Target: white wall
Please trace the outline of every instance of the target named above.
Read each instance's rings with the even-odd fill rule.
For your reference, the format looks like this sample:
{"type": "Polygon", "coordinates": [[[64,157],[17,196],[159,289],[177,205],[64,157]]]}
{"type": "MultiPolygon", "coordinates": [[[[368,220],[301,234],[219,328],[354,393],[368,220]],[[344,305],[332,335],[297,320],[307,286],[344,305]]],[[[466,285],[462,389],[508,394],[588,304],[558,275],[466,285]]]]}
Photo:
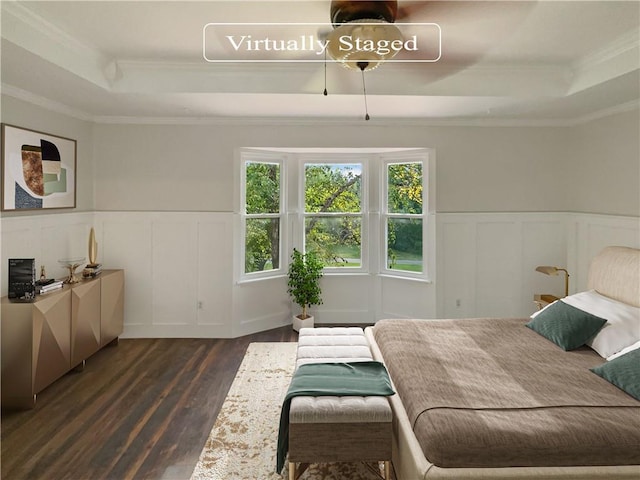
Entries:
{"type": "Polygon", "coordinates": [[[570,274],[569,293],[586,290],[588,267],[591,260],[604,246],[619,245],[640,248],[640,218],[591,214],[542,212],[529,213],[438,214],[438,318],[491,317],[513,317],[522,316],[535,310],[533,296],[537,293],[548,293],[558,296],[564,296],[564,279],[562,275],[551,277],[535,271],[537,265],[553,265],[567,268],[570,274]]]}
{"type": "MultiPolygon", "coordinates": [[[[76,211],[92,211],[94,207],[94,179],[95,175],[93,153],[93,123],[88,121],[80,120],[72,116],[58,113],[6,95],[0,97],[1,105],[0,116],[1,122],[29,129],[77,140],[76,187],[76,211]]],[[[43,210],[34,212],[2,212],[2,217],[17,215],[42,214],[43,210]]],[[[53,211],[54,215],[62,211],[53,211]]]]}
{"type": "Polygon", "coordinates": [[[640,115],[637,109],[588,123],[569,130],[568,138],[571,146],[571,155],[567,156],[565,163],[566,174],[564,183],[567,191],[567,203],[566,210],[570,211],[640,216],[640,115]]]}
{"type": "Polygon", "coordinates": [[[203,211],[232,212],[234,199],[233,166],[235,150],[241,147],[404,147],[434,148],[438,159],[436,204],[438,212],[566,211],[563,175],[558,175],[558,166],[566,162],[568,149],[567,128],[381,126],[373,124],[350,126],[322,125],[266,125],[234,123],[230,125],[122,125],[100,124],[95,126],[94,140],[96,163],[96,210],[168,211],[203,211]]]}
{"type": "Polygon", "coordinates": [[[3,217],[1,225],[1,247],[2,283],[1,296],[7,295],[7,287],[6,283],[8,258],[35,258],[38,276],[40,271],[40,266],[45,266],[47,277],[61,278],[67,275],[68,271],[58,260],[69,258],[87,256],[89,231],[94,221],[94,215],[91,211],[82,213],[46,214],[8,217],[3,217]]]}
{"type": "MultiPolygon", "coordinates": [[[[234,285],[232,270],[234,248],[232,240],[233,215],[229,213],[169,212],[97,212],[13,217],[2,221],[2,265],[11,257],[35,257],[38,265],[45,264],[50,275],[61,277],[66,272],[56,261],[62,257],[83,254],[90,227],[95,225],[100,261],[110,268],[124,268],[126,272],[125,337],[232,337],[289,324],[291,313],[285,277],[234,285]]],[[[323,277],[324,304],[314,310],[318,321],[324,323],[370,323],[381,318],[397,317],[402,318],[522,317],[534,311],[533,293],[563,294],[563,277],[549,277],[534,271],[539,264],[566,266],[571,274],[571,293],[585,289],[588,262],[604,246],[615,244],[640,248],[640,220],[636,217],[566,213],[522,212],[516,213],[436,214],[438,234],[437,279],[435,284],[372,276],[323,277]]]]}
{"type": "Polygon", "coordinates": [[[89,228],[95,226],[99,244],[99,258],[107,267],[126,268],[125,337],[189,336],[222,337],[237,336],[290,323],[291,305],[287,296],[285,278],[239,284],[234,284],[234,201],[233,162],[235,149],[246,146],[277,147],[434,147],[437,156],[436,275],[433,285],[374,276],[323,278],[324,304],[314,312],[321,323],[368,323],[384,317],[523,316],[532,310],[533,293],[562,293],[562,280],[535,273],[536,264],[568,265],[573,292],[586,286],[586,265],[600,247],[611,244],[640,247],[637,133],[626,127],[634,115],[624,114],[573,127],[452,127],[357,125],[242,125],[235,120],[228,125],[127,125],[93,124],[3,97],[2,116],[5,122],[78,139],[78,209],[74,211],[6,213],[2,215],[2,266],[10,257],[30,256],[56,276],[65,274],[56,259],[85,252],[89,228]],[[603,174],[602,159],[615,150],[615,160],[603,174]]]}

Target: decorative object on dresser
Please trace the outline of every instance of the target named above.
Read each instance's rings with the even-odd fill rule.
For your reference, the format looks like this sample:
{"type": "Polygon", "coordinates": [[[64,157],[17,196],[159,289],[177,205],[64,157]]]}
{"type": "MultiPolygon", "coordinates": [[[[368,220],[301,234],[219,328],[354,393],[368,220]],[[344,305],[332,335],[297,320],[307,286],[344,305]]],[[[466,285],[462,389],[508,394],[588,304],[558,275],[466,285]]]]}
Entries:
{"type": "Polygon", "coordinates": [[[33,408],[38,393],[70,370],[83,367],[85,360],[107,344],[116,343],[123,330],[124,312],[124,270],[105,270],[100,277],[62,286],[46,295],[39,296],[33,303],[13,303],[6,296],[1,299],[1,385],[2,407],[33,408]]]}
{"type": "Polygon", "coordinates": [[[36,290],[38,294],[45,294],[59,289],[63,287],[65,281],[61,280],[48,279],[48,280],[40,282],[41,281],[35,282],[37,283],[36,290]]]}
{"type": "Polygon", "coordinates": [[[69,275],[67,277],[63,283],[72,284],[79,282],[78,278],[75,274],[76,269],[81,265],[84,260],[83,256],[82,258],[78,258],[62,259],[57,262],[66,267],[69,271],[69,275]]]}
{"type": "Polygon", "coordinates": [[[102,264],[97,263],[97,257],[98,245],[95,238],[95,231],[93,226],[90,231],[89,239],[88,244],[88,254],[89,262],[83,270],[82,274],[83,278],[91,278],[96,276],[100,274],[102,270],[102,264]]]}
{"type": "Polygon", "coordinates": [[[89,264],[86,266],[92,266],[97,265],[97,256],[98,246],[97,242],[95,238],[95,231],[93,227],[90,230],[88,245],[88,252],[89,264]]]}
{"type": "Polygon", "coordinates": [[[293,316],[293,329],[299,332],[301,328],[314,327],[314,320],[313,316],[307,314],[307,308],[313,305],[318,305],[322,303],[321,294],[321,289],[319,282],[323,274],[323,264],[314,252],[303,253],[294,248],[291,258],[291,262],[288,270],[288,294],[293,298],[294,302],[302,308],[302,313],[293,316]]]}
{"type": "Polygon", "coordinates": [[[5,124],[2,124],[2,210],[17,210],[59,208],[76,208],[76,141],[71,139],[5,124]]]}
{"type": "Polygon", "coordinates": [[[8,259],[8,297],[14,301],[31,302],[35,299],[36,291],[35,278],[36,274],[35,267],[35,259],[20,258],[8,259]]]}

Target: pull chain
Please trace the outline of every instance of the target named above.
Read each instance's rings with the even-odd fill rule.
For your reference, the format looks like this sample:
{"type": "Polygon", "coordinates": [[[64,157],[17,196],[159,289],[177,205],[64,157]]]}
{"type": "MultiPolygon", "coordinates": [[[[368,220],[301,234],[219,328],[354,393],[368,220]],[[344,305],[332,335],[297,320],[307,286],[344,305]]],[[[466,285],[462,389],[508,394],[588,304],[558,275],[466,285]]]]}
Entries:
{"type": "Polygon", "coordinates": [[[357,64],[361,71],[362,76],[363,92],[365,108],[365,119],[366,121],[370,120],[370,117],[368,113],[367,98],[365,80],[364,72],[367,66],[368,66],[368,62],[358,62],[357,64]]]}
{"type": "Polygon", "coordinates": [[[326,50],[325,48],[324,55],[324,88],[323,95],[326,96],[328,95],[327,88],[327,65],[326,50]]]}

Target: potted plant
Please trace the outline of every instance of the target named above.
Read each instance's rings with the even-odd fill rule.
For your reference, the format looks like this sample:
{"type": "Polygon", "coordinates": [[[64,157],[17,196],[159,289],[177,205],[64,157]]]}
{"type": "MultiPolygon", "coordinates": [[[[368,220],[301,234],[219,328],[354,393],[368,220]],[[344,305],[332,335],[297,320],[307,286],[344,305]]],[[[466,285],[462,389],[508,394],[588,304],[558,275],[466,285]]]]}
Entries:
{"type": "Polygon", "coordinates": [[[314,252],[308,252],[304,254],[294,248],[291,258],[288,273],[288,293],[293,298],[294,302],[302,308],[302,313],[298,314],[293,317],[293,326],[294,330],[298,331],[302,328],[314,326],[314,317],[307,313],[307,307],[314,305],[318,305],[322,303],[319,281],[323,274],[323,264],[314,252]]]}

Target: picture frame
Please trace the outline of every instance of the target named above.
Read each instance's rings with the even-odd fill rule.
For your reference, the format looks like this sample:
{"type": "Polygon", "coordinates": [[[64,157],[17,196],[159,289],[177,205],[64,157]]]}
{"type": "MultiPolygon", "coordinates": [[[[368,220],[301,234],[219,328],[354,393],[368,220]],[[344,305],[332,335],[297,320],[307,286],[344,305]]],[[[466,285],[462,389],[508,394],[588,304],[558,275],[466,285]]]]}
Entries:
{"type": "Polygon", "coordinates": [[[2,189],[0,207],[1,211],[76,208],[76,183],[77,141],[72,139],[2,123],[1,128],[2,146],[1,171],[2,177],[0,183],[2,189]]]}

